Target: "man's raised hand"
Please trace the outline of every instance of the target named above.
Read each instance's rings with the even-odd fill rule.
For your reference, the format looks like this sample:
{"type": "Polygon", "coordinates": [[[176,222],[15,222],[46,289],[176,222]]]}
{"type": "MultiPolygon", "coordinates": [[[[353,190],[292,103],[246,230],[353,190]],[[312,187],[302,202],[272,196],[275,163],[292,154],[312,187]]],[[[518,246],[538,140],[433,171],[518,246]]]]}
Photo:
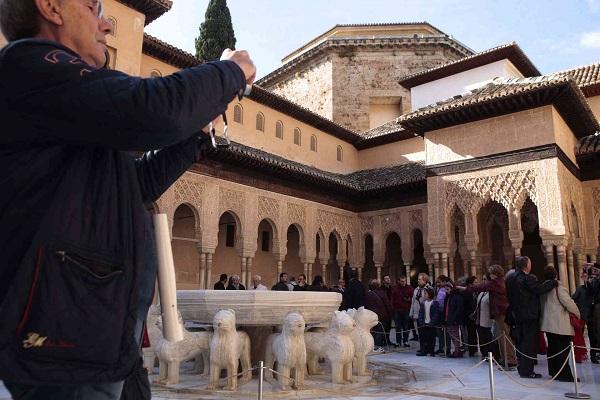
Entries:
{"type": "Polygon", "coordinates": [[[242,70],[245,76],[247,85],[251,85],[253,83],[256,77],[256,68],[247,51],[243,50],[237,50],[225,49],[222,54],[221,60],[229,60],[235,62],[242,70]]]}

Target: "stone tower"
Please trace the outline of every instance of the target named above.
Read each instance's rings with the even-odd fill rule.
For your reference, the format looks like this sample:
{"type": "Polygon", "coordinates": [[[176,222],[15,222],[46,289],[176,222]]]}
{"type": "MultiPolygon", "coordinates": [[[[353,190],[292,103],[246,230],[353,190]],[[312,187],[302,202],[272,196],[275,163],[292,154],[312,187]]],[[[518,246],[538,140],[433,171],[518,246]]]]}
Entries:
{"type": "Polygon", "coordinates": [[[400,77],[427,69],[473,54],[472,50],[428,23],[416,23],[373,24],[363,25],[337,25],[284,58],[281,67],[261,79],[258,84],[267,89],[283,96],[335,122],[358,132],[363,132],[389,121],[410,110],[410,93],[398,83],[400,77]]]}

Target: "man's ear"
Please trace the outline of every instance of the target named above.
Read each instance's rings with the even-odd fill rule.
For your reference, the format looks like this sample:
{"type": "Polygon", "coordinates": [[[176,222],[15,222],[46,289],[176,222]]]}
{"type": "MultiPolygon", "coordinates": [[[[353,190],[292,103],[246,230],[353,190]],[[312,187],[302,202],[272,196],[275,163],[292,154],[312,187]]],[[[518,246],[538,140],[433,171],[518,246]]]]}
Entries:
{"type": "Polygon", "coordinates": [[[36,5],[41,18],[53,24],[61,26],[64,22],[61,13],[61,8],[62,0],[35,0],[36,5]]]}

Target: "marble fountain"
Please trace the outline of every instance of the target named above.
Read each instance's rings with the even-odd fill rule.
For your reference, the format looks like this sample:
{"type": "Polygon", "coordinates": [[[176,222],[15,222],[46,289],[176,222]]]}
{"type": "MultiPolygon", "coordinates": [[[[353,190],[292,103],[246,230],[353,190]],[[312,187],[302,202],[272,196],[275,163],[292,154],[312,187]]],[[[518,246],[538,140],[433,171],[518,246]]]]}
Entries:
{"type": "Polygon", "coordinates": [[[333,292],[315,292],[253,291],[249,290],[239,291],[197,290],[177,290],[177,297],[178,309],[185,322],[212,327],[214,317],[219,310],[230,309],[234,311],[237,327],[250,335],[252,365],[255,365],[264,358],[265,347],[266,341],[269,335],[280,328],[284,318],[289,312],[299,312],[304,318],[305,323],[308,328],[317,326],[326,327],[331,319],[333,312],[339,309],[342,299],[341,294],[333,292]]]}

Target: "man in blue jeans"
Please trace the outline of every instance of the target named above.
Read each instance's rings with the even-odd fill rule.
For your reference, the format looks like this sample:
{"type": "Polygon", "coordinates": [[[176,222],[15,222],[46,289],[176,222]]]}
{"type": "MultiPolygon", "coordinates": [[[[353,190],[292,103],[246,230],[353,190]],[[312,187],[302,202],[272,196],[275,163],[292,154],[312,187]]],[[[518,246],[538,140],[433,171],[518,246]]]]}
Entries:
{"type": "Polygon", "coordinates": [[[224,112],[236,95],[240,97],[257,73],[247,52],[226,50],[221,60],[189,68],[163,78],[144,79],[105,69],[106,37],[112,26],[102,15],[102,0],[0,0],[0,27],[9,44],[0,52],[0,116],[4,125],[0,141],[0,164],[4,183],[0,198],[0,247],[4,253],[0,271],[0,377],[15,399],[62,399],[112,400],[120,398],[124,380],[136,369],[144,321],[151,301],[157,269],[152,221],[145,206],[155,201],[194,163],[202,160],[209,139],[200,130],[224,112]],[[141,158],[132,157],[132,152],[146,152],[141,158]]]}

